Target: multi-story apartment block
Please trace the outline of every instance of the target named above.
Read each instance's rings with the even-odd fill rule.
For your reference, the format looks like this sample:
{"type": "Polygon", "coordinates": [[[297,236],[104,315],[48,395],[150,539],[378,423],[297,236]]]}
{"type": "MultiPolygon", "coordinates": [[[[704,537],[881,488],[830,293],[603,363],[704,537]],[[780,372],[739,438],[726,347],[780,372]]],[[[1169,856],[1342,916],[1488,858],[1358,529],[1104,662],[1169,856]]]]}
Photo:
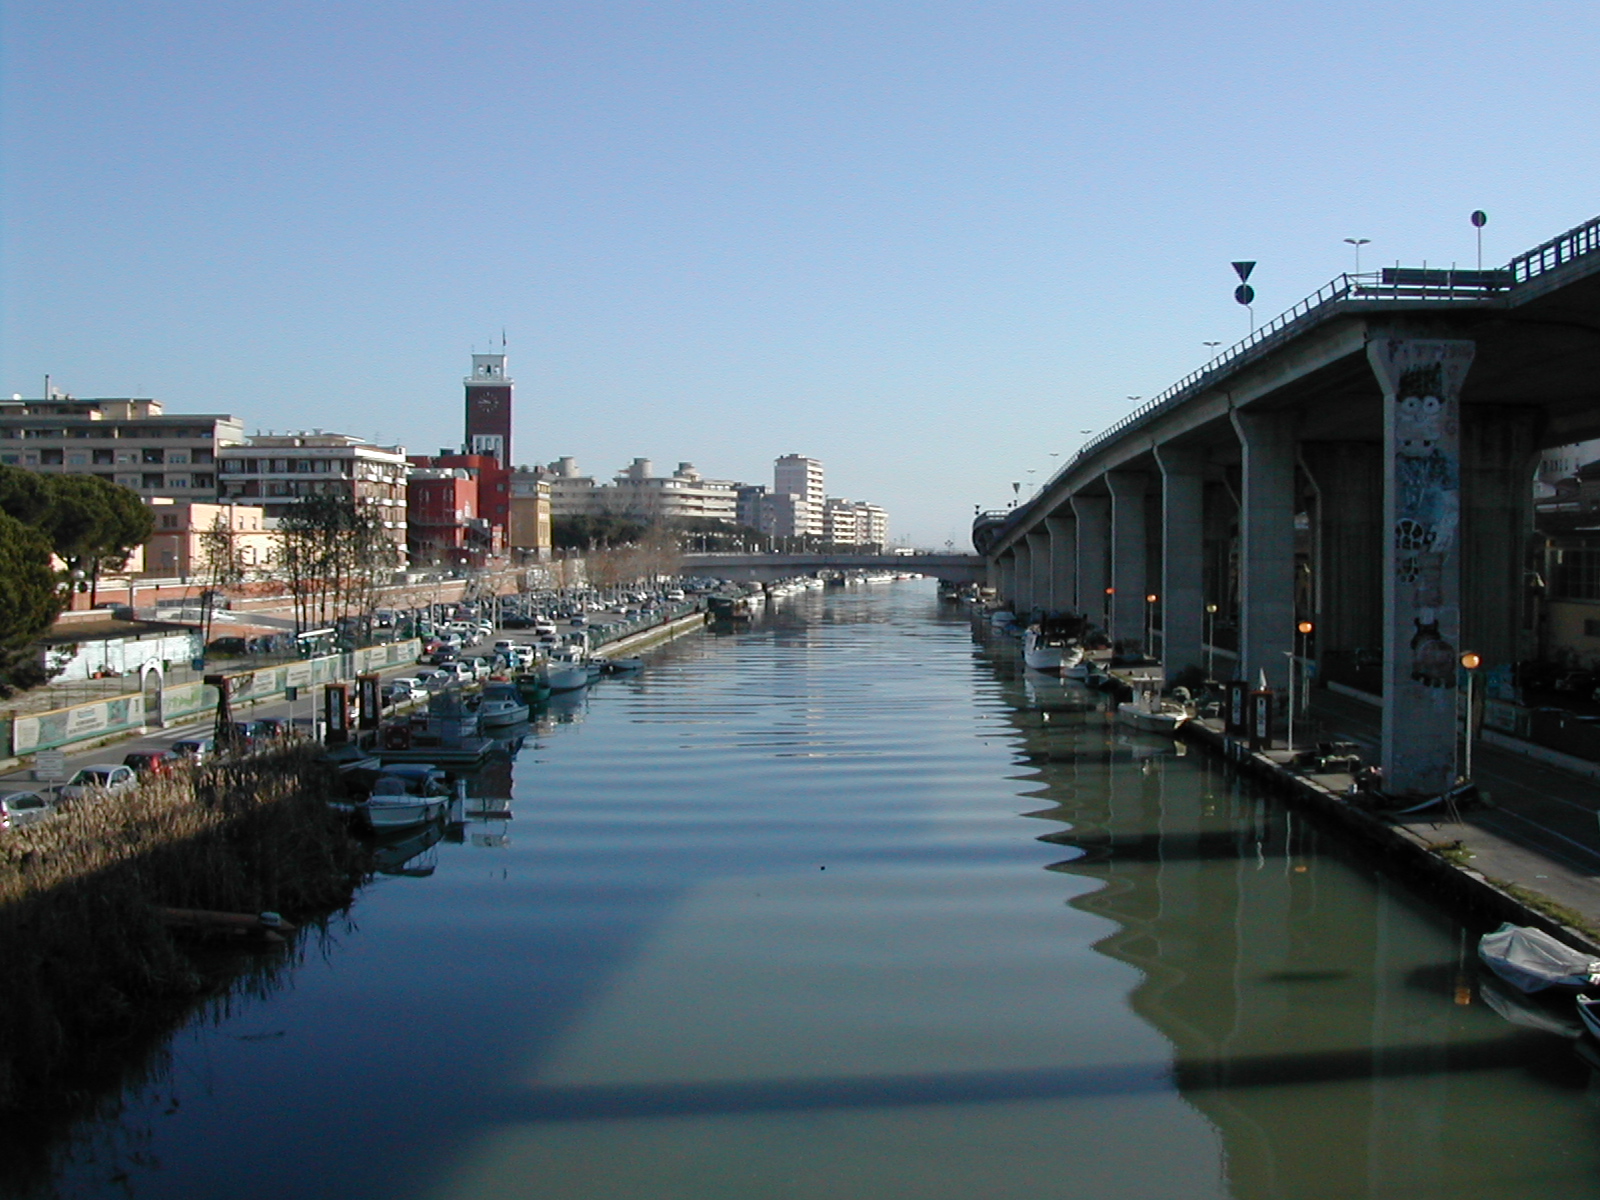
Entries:
{"type": "Polygon", "coordinates": [[[602,490],[600,502],[606,511],[647,521],[713,520],[732,524],[737,518],[737,486],[733,481],[707,480],[691,463],[681,462],[671,476],[655,476],[650,459],[636,458],[630,466],[617,474],[611,487],[602,490]]]}
{"type": "Polygon", "coordinates": [[[229,446],[218,453],[218,469],[222,499],[261,504],[269,518],[281,518],[298,499],[315,494],[342,493],[353,497],[359,505],[372,506],[386,531],[403,554],[406,546],[407,462],[403,446],[379,447],[347,434],[317,432],[276,435],[254,435],[243,445],[229,446]]]}
{"type": "Polygon", "coordinates": [[[768,489],[761,485],[740,484],[736,486],[736,520],[738,525],[766,534],[771,534],[773,517],[768,489]]]}
{"type": "Polygon", "coordinates": [[[824,514],[824,542],[835,546],[874,551],[881,551],[887,539],[887,520],[885,510],[878,506],[862,502],[830,497],[826,502],[824,514]]]}
{"type": "Polygon", "coordinates": [[[161,402],[147,398],[77,399],[53,390],[43,399],[0,400],[0,463],[53,474],[89,473],[130,488],[147,501],[163,497],[178,500],[215,500],[219,495],[217,459],[223,447],[244,441],[242,423],[234,416],[219,414],[165,414],[161,402]]]}
{"type": "Polygon", "coordinates": [[[825,505],[824,469],[821,461],[790,453],[775,460],[773,496],[787,495],[793,498],[793,504],[774,505],[774,535],[784,537],[797,536],[822,537],[825,505]]]}
{"type": "Polygon", "coordinates": [[[536,469],[535,474],[548,482],[552,517],[558,517],[596,514],[604,511],[596,495],[598,488],[593,477],[580,474],[575,457],[563,456],[546,467],[536,469]]]}

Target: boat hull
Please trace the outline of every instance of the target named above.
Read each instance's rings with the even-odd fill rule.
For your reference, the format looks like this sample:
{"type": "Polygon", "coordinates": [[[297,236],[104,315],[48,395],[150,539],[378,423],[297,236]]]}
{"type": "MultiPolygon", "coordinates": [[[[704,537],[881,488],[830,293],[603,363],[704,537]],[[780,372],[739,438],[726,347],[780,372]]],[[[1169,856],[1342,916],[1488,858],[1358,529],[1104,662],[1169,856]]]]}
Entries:
{"type": "Polygon", "coordinates": [[[390,830],[422,825],[442,819],[449,797],[408,797],[392,800],[369,800],[360,806],[361,815],[368,826],[374,830],[390,830]]]}

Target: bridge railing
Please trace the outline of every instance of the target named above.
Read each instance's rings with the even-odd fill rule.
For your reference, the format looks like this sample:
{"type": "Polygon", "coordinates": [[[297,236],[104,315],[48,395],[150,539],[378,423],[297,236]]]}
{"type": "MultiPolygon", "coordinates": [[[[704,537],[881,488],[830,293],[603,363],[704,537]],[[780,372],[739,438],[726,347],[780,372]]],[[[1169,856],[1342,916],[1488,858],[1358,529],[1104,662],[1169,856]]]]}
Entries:
{"type": "Polygon", "coordinates": [[[1523,283],[1578,258],[1600,250],[1600,217],[1598,217],[1512,259],[1508,267],[1516,283],[1523,283]]]}

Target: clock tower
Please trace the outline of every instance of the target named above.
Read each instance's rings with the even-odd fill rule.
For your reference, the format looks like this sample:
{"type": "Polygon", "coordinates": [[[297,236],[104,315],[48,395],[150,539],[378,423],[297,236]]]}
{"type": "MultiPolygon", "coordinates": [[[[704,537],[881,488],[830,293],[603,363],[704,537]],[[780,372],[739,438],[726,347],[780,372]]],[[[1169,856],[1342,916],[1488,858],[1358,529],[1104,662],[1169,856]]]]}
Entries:
{"type": "Polygon", "coordinates": [[[511,462],[512,380],[506,372],[506,353],[472,354],[472,372],[465,380],[465,437],[463,449],[465,453],[491,455],[497,459],[501,467],[508,468],[511,462]]]}

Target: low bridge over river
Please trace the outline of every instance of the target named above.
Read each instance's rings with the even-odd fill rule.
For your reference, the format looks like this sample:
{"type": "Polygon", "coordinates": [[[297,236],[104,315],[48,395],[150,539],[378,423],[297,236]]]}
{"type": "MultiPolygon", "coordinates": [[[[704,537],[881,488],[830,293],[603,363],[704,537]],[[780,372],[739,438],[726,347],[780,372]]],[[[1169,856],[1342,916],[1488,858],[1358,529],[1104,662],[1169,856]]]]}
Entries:
{"type": "Polygon", "coordinates": [[[1293,654],[1325,666],[1381,653],[1384,702],[1383,757],[1387,785],[1396,792],[1437,792],[1454,777],[1459,654],[1470,649],[1491,672],[1536,653],[1529,585],[1533,476],[1540,449],[1600,436],[1600,224],[1598,218],[1487,272],[1400,268],[1340,277],[1085,445],[1027,504],[978,517],[973,539],[1001,596],[1019,608],[1085,611],[1126,644],[1151,640],[1171,673],[1203,663],[1211,626],[1236,634],[1234,677],[1287,686],[1293,654]]]}
{"type": "Polygon", "coordinates": [[[711,553],[685,555],[682,560],[684,573],[703,575],[746,582],[768,582],[826,570],[847,571],[885,571],[923,574],[958,584],[984,581],[987,571],[986,561],[981,555],[961,554],[847,554],[820,552],[816,553],[768,554],[711,553]]]}

